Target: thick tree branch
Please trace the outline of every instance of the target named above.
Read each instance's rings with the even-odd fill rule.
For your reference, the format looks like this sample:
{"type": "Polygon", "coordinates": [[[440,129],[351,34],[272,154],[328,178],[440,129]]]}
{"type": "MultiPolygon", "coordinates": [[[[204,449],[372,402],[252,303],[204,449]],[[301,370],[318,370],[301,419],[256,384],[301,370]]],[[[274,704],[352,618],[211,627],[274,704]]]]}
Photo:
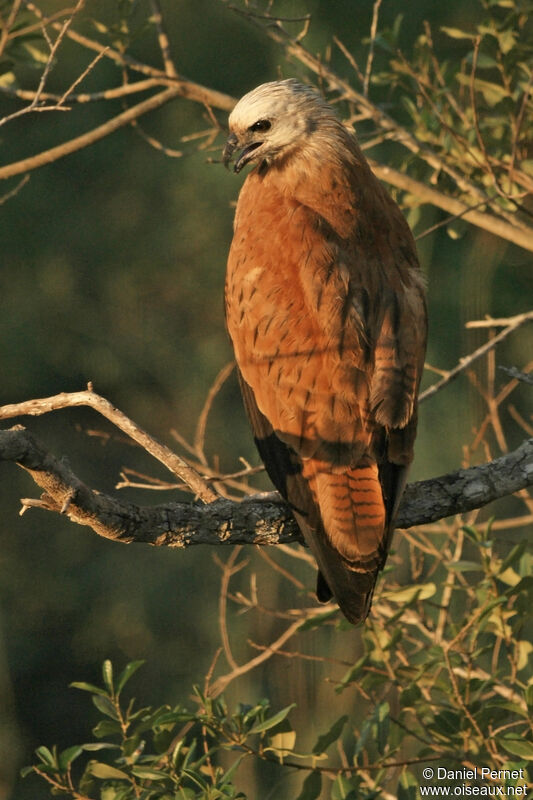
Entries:
{"type": "MultiPolygon", "coordinates": [[[[34,506],[66,515],[73,522],[91,527],[98,535],[121,542],[143,542],[158,546],[185,547],[194,544],[272,544],[302,542],[290,510],[276,495],[256,495],[239,502],[219,499],[208,505],[196,503],[171,503],[149,507],[141,507],[94,491],[81,482],[64,462],[52,456],[34,436],[20,426],[0,432],[0,460],[16,462],[27,471],[44,492],[40,500],[23,500],[23,509],[34,506]]],[[[411,484],[407,488],[399,513],[398,527],[409,527],[435,521],[447,516],[478,508],[533,484],[533,439],[529,439],[513,452],[486,464],[411,484]]]]}
{"type": "MultiPolygon", "coordinates": [[[[513,243],[529,251],[533,251],[533,230],[520,229],[490,213],[477,210],[478,204],[470,211],[468,205],[411,177],[392,168],[369,160],[373,170],[377,177],[389,184],[412,194],[422,203],[430,204],[455,216],[460,217],[472,224],[497,236],[513,243]]],[[[488,198],[485,203],[490,206],[491,202],[488,198]]]]}

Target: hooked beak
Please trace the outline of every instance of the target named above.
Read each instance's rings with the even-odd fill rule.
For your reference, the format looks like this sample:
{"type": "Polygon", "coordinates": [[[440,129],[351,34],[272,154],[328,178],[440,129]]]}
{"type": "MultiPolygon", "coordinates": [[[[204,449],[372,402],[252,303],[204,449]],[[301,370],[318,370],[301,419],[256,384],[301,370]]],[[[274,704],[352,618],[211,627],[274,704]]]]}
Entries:
{"type": "MultiPolygon", "coordinates": [[[[233,169],[235,173],[240,172],[243,167],[252,159],[252,154],[263,142],[252,142],[252,143],[243,148],[236,160],[233,169]]],[[[222,157],[223,164],[227,169],[232,159],[233,155],[239,144],[239,140],[235,133],[232,133],[228,138],[224,147],[222,157]]]]}
{"type": "Polygon", "coordinates": [[[236,134],[232,133],[228,138],[224,147],[222,156],[222,160],[225,167],[228,168],[234,152],[237,147],[238,141],[236,134]]]}

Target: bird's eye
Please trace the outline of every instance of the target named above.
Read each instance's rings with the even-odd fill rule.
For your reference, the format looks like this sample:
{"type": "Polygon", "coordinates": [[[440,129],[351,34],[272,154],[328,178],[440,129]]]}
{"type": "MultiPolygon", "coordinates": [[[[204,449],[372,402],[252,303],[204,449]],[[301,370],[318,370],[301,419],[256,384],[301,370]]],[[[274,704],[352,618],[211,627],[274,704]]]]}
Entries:
{"type": "Polygon", "coordinates": [[[249,127],[249,131],[254,132],[262,132],[266,131],[270,129],[271,125],[270,121],[264,119],[260,119],[253,124],[249,127]]]}

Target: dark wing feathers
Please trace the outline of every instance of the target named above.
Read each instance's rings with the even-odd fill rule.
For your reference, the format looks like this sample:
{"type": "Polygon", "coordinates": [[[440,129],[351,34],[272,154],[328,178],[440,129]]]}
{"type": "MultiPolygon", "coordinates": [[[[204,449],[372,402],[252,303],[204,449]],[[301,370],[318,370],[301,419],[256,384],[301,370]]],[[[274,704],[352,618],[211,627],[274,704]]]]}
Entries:
{"type": "Polygon", "coordinates": [[[319,569],[317,580],[317,597],[320,602],[328,602],[332,597],[331,585],[335,588],[335,598],[347,618],[355,624],[367,616],[378,569],[354,571],[347,561],[340,558],[337,552],[330,544],[323,527],[319,509],[312,494],[309,482],[302,474],[302,461],[295,451],[276,436],[270,423],[258,408],[253,392],[238,370],[239,381],[245,409],[254,433],[255,442],[268,474],[274,485],[290,506],[307,543],[316,559],[319,569]]]}

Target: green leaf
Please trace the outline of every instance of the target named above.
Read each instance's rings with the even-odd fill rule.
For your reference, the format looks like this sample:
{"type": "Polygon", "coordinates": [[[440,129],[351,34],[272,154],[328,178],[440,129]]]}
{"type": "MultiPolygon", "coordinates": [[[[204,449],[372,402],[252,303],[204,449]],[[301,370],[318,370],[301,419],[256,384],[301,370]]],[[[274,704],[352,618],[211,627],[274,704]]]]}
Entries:
{"type": "Polygon", "coordinates": [[[468,39],[472,41],[474,38],[473,34],[463,31],[459,29],[445,26],[441,26],[440,30],[444,33],[451,38],[456,39],[468,39]]]}
{"type": "Polygon", "coordinates": [[[97,762],[91,762],[87,770],[95,777],[102,779],[112,779],[129,780],[129,776],[125,772],[105,763],[97,762]]]}
{"type": "Polygon", "coordinates": [[[498,575],[505,572],[508,568],[513,566],[517,566],[520,559],[525,550],[528,545],[528,541],[524,540],[513,547],[506,557],[502,562],[498,571],[498,575]]]}
{"type": "Polygon", "coordinates": [[[359,780],[356,778],[347,778],[343,775],[339,773],[333,784],[331,794],[331,800],[357,800],[356,792],[358,791],[359,785],[359,780]]]}
{"type": "Polygon", "coordinates": [[[58,761],[61,772],[66,772],[71,764],[77,757],[83,753],[83,748],[80,746],[73,746],[64,750],[60,753],[58,761]]]}
{"type": "Polygon", "coordinates": [[[271,729],[281,722],[296,705],[296,703],[292,703],[292,704],[283,709],[272,717],[252,727],[252,729],[248,732],[251,734],[256,734],[271,729]]]}
{"type": "Polygon", "coordinates": [[[45,65],[48,61],[49,57],[49,53],[45,51],[44,47],[42,49],[31,42],[29,38],[21,42],[21,46],[27,53],[30,57],[31,61],[35,62],[36,65],[45,65]]]}
{"type": "Polygon", "coordinates": [[[498,741],[505,750],[512,755],[517,756],[522,759],[533,761],[533,742],[522,739],[510,739],[500,738],[498,741]]]}
{"type": "MultiPolygon", "coordinates": [[[[486,54],[482,52],[478,52],[477,56],[476,69],[492,69],[498,66],[497,61],[493,57],[486,54]]],[[[465,60],[467,64],[472,65],[474,59],[473,56],[474,56],[473,51],[466,55],[465,60]]]]}
{"type": "Polygon", "coordinates": [[[2,73],[0,76],[0,87],[4,88],[14,86],[16,83],[16,77],[14,72],[10,71],[2,71],[2,73]]]}
{"type": "Polygon", "coordinates": [[[277,732],[269,738],[269,745],[266,749],[274,751],[279,756],[282,758],[293,750],[296,738],[296,732],[292,730],[277,732]]]}
{"type": "Polygon", "coordinates": [[[482,566],[477,562],[470,561],[464,560],[459,560],[461,561],[451,562],[448,564],[448,568],[458,572],[479,571],[483,570],[482,566]]]}
{"type": "Polygon", "coordinates": [[[363,672],[369,658],[365,655],[356,662],[345,674],[342,678],[339,686],[335,688],[336,693],[342,692],[346,687],[357,679],[363,672]]]}
{"type": "Polygon", "coordinates": [[[174,740],[175,736],[174,726],[172,726],[172,730],[163,729],[154,733],[153,739],[154,747],[157,753],[162,754],[166,752],[174,740]]]}
{"type": "Polygon", "coordinates": [[[103,738],[107,736],[113,736],[121,733],[121,728],[119,723],[111,720],[101,720],[92,730],[93,735],[97,738],[103,738]]]}
{"type": "Polygon", "coordinates": [[[23,778],[27,777],[28,775],[34,771],[34,766],[32,765],[33,766],[28,766],[21,768],[20,772],[20,776],[23,778]]]}
{"type": "Polygon", "coordinates": [[[371,720],[366,719],[363,723],[359,737],[356,742],[354,752],[354,757],[356,757],[364,750],[366,743],[371,731],[371,720]]]}
{"type": "Polygon", "coordinates": [[[529,657],[533,649],[533,645],[530,641],[526,640],[522,640],[517,643],[518,658],[517,663],[517,667],[518,671],[524,669],[528,664],[529,657]]]}
{"type": "Polygon", "coordinates": [[[475,526],[465,525],[460,529],[473,541],[478,544],[482,541],[483,535],[475,526]]]}
{"type": "Polygon", "coordinates": [[[343,715],[333,723],[328,732],[319,736],[312,750],[313,754],[320,754],[325,752],[330,745],[338,740],[345,725],[348,719],[348,715],[343,715]]]}
{"type": "Polygon", "coordinates": [[[331,610],[320,614],[314,615],[308,619],[305,623],[302,624],[298,630],[300,632],[306,631],[320,627],[333,617],[338,616],[338,610],[339,609],[335,608],[331,610]]]}
{"type": "Polygon", "coordinates": [[[113,676],[113,670],[112,663],[108,658],[103,662],[102,669],[103,681],[110,695],[114,695],[113,676]]]}
{"type": "MultiPolygon", "coordinates": [[[[477,78],[475,78],[473,82],[475,90],[481,93],[486,103],[491,107],[495,106],[496,104],[509,96],[509,91],[504,87],[498,84],[477,78]]],[[[471,80],[470,76],[459,72],[456,76],[457,81],[464,85],[470,86],[471,80]]]]}
{"type": "Polygon", "coordinates": [[[520,581],[520,577],[515,571],[515,570],[510,567],[498,574],[497,578],[508,586],[516,586],[520,581]]]}
{"type": "Polygon", "coordinates": [[[384,753],[387,747],[390,724],[390,707],[388,702],[382,702],[377,709],[377,743],[380,754],[384,753]]]}
{"type": "Polygon", "coordinates": [[[96,751],[106,749],[120,749],[120,745],[104,742],[100,743],[87,743],[80,746],[84,751],[96,751]]]}
{"type": "Polygon", "coordinates": [[[89,683],[83,682],[73,682],[68,685],[72,688],[75,688],[95,694],[100,695],[107,696],[107,692],[103,689],[99,687],[89,683]]]}
{"type": "Polygon", "coordinates": [[[444,709],[443,711],[435,715],[433,722],[427,726],[431,729],[445,738],[453,737],[458,733],[461,728],[461,717],[456,713],[448,709],[444,709]]]}
{"type": "Polygon", "coordinates": [[[124,686],[129,680],[132,676],[145,662],[144,660],[138,660],[132,662],[127,665],[119,677],[117,683],[116,694],[119,695],[124,686]]]}
{"type": "Polygon", "coordinates": [[[509,53],[515,46],[517,42],[515,32],[509,29],[501,31],[497,34],[498,42],[502,53],[505,54],[509,53]]]}
{"type": "Polygon", "coordinates": [[[152,769],[145,767],[136,765],[132,767],[132,773],[137,777],[147,780],[152,780],[159,781],[167,779],[169,777],[167,773],[163,771],[159,770],[152,769]]]}
{"type": "MultiPolygon", "coordinates": [[[[119,788],[115,785],[109,785],[109,784],[102,787],[100,793],[100,800],[126,800],[127,795],[124,794],[123,787],[119,788]]],[[[129,788],[125,790],[129,793],[129,788]]]]}
{"type": "Polygon", "coordinates": [[[57,760],[49,749],[45,746],[40,746],[34,751],[38,757],[43,763],[56,768],[58,767],[57,760]]]}
{"type": "Polygon", "coordinates": [[[107,696],[96,695],[92,697],[93,703],[100,712],[113,719],[117,721],[118,717],[117,712],[112,702],[107,696]]]}
{"type": "Polygon", "coordinates": [[[302,789],[296,800],[315,800],[320,796],[322,788],[322,777],[320,773],[316,771],[312,771],[306,778],[303,784],[302,789]]]}
{"type": "Polygon", "coordinates": [[[421,691],[419,686],[415,683],[414,683],[409,686],[401,693],[400,700],[400,707],[403,709],[409,708],[413,708],[421,696],[421,691]]]}
{"type": "Polygon", "coordinates": [[[409,771],[405,770],[400,777],[397,795],[398,800],[416,800],[417,796],[417,783],[413,775],[409,771]]]}
{"type": "Polygon", "coordinates": [[[433,596],[436,592],[436,585],[433,583],[414,585],[405,587],[399,590],[394,590],[384,591],[380,594],[382,599],[386,599],[392,602],[401,604],[413,602],[415,600],[424,600],[433,596]]]}
{"type": "MultiPolygon", "coordinates": [[[[463,237],[468,230],[468,223],[464,220],[458,219],[446,225],[446,233],[452,240],[456,241],[463,237]]],[[[454,568],[453,562],[449,564],[449,568],[454,568]]],[[[454,563],[460,563],[459,561],[454,563]]],[[[479,569],[479,566],[476,567],[479,569]]]]}

